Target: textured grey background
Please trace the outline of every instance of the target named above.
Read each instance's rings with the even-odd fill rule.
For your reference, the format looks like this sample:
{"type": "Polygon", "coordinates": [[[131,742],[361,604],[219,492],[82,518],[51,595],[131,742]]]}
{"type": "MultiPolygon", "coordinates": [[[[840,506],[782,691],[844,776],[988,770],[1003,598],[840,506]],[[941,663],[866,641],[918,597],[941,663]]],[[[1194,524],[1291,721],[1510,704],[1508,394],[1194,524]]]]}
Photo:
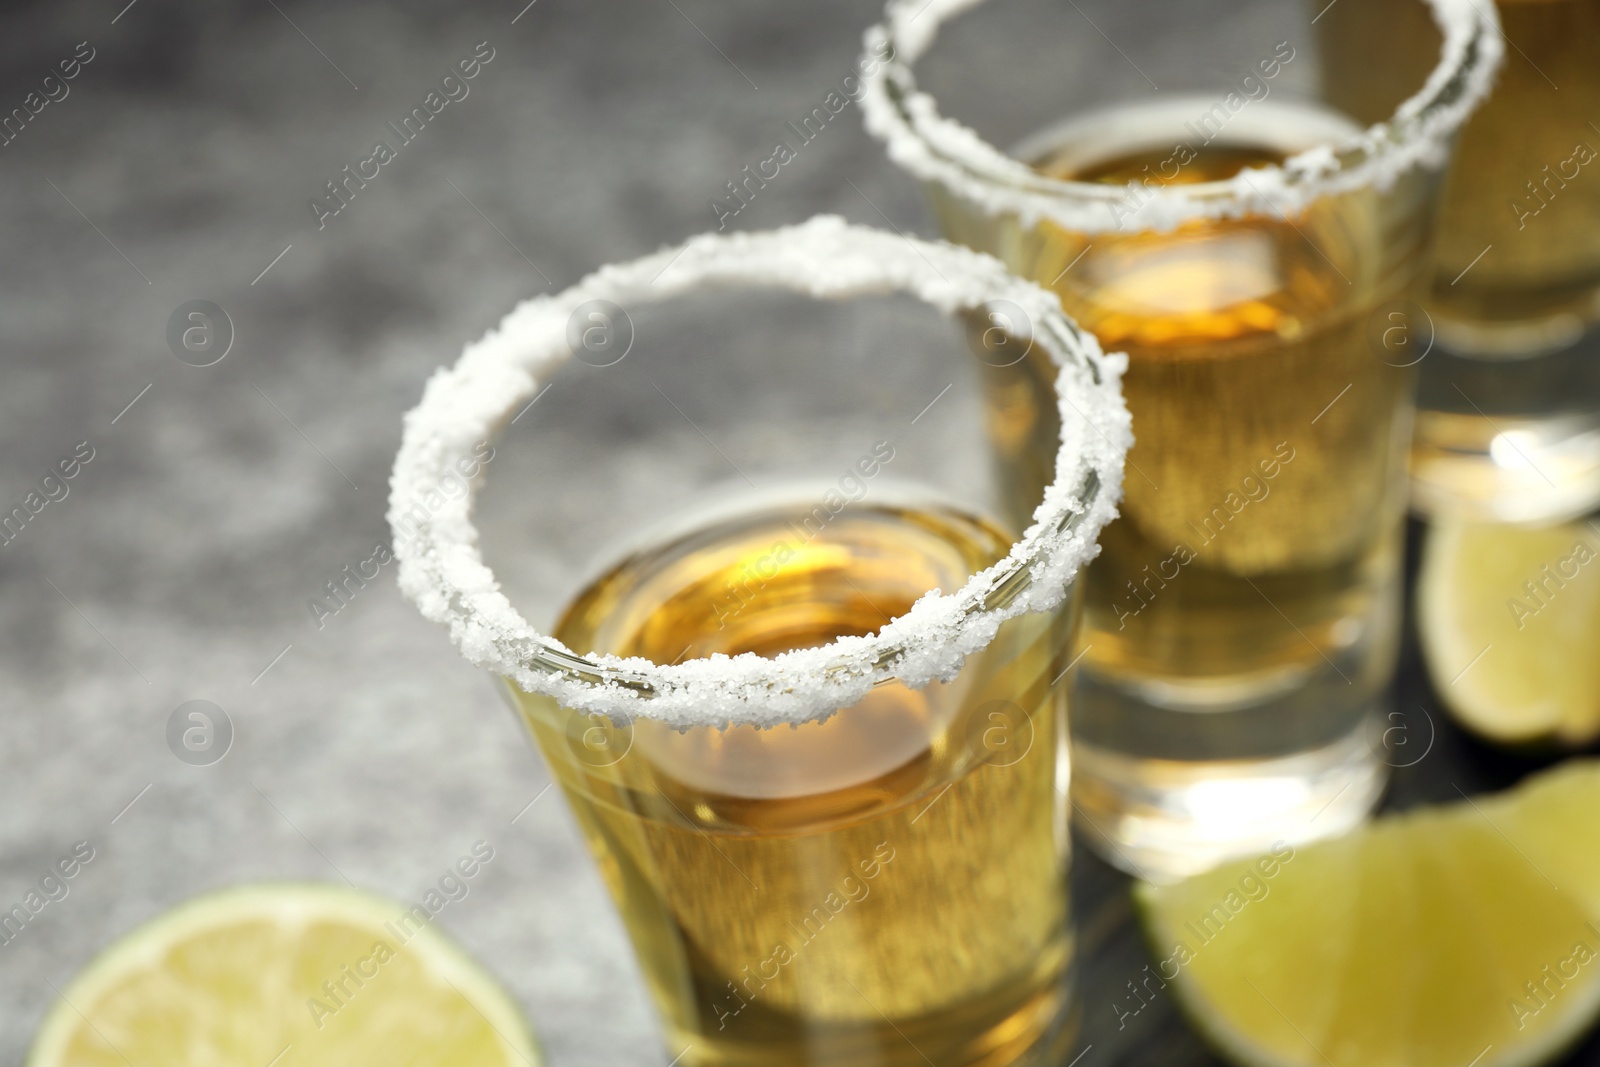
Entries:
{"type": "MultiPolygon", "coordinates": [[[[0,109],[9,110],[82,40],[96,57],[0,156],[0,337],[0,511],[13,508],[78,441],[91,442],[95,459],[0,554],[0,903],[7,908],[78,839],[91,841],[97,857],[0,955],[0,1062],[18,1060],[57,987],[112,938],[191,894],[253,878],[341,879],[414,900],[479,838],[495,847],[494,860],[439,921],[504,979],[534,1020],[556,1067],[665,1062],[623,933],[568,817],[546,774],[489,683],[401,599],[388,572],[318,631],[305,600],[388,535],[382,516],[401,413],[415,402],[425,376],[522,298],[566,286],[602,263],[637,256],[714,224],[708,201],[847,74],[876,2],[714,4],[711,0],[474,0],[465,4],[83,2],[10,4],[0,16],[0,109]],[[305,202],[482,40],[497,54],[455,103],[319,233],[305,202]],[[164,340],[169,314],[194,298],[222,304],[238,332],[227,358],[203,370],[179,363],[164,340]],[[187,767],[165,745],[168,714],[194,698],[223,706],[238,730],[232,751],[213,767],[187,767]]],[[[524,556],[525,585],[548,600],[593,547],[582,523],[605,521],[608,502],[672,476],[710,481],[720,462],[660,410],[643,391],[612,390],[591,412],[576,390],[508,452],[505,471],[566,470],[557,507],[509,493],[493,538],[551,547],[551,557],[524,556]],[[597,420],[602,449],[580,435],[597,420]]],[[[1208,1058],[1162,1002],[1118,1031],[1112,1004],[1145,962],[1128,927],[1122,879],[1085,857],[1075,867],[1086,947],[1084,1067],[1116,1062],[1200,1063],[1208,1058]]],[[[863,133],[851,107],[736,219],[739,229],[777,225],[828,210],[868,224],[932,232],[918,191],[863,133]]],[[[1027,132],[992,80],[1010,74],[1031,93],[1101,95],[1138,89],[1144,76],[1085,25],[1048,65],[1012,70],[1003,45],[934,68],[957,110],[1002,140],[1027,132]]],[[[1248,43],[1300,31],[1305,15],[1296,4],[1168,4],[1098,5],[1100,29],[1123,43],[1163,25],[1151,72],[1227,70],[1188,30],[1207,25],[1248,43]]],[[[931,393],[912,344],[882,355],[866,393],[913,410],[931,393]]],[[[1514,774],[1447,735],[1433,760],[1463,783],[1492,784],[1514,774]]],[[[1444,782],[1407,772],[1398,796],[1448,796],[1444,782]]],[[[816,338],[770,330],[767,343],[803,355],[816,338]]],[[[785,397],[803,397],[806,363],[786,364],[785,397]]],[[[1412,665],[1406,696],[1432,705],[1412,665]]],[[[859,322],[858,348],[889,320],[859,322]]],[[[970,390],[947,401],[970,414],[970,390]]]]}

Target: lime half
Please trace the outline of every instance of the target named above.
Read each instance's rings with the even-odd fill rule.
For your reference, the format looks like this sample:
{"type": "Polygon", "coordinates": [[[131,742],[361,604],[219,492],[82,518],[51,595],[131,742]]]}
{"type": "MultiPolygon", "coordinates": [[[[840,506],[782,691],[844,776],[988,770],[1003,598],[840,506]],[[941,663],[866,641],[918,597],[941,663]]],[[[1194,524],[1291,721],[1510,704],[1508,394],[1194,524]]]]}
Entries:
{"type": "Polygon", "coordinates": [[[1600,736],[1600,524],[1577,522],[1540,528],[1449,522],[1430,530],[1417,592],[1422,646],[1436,690],[1459,722],[1488,740],[1511,744],[1585,745],[1600,736]]]}
{"type": "Polygon", "coordinates": [[[231,889],[200,897],[159,916],[109,947],[67,986],[42,1025],[28,1061],[29,1067],[393,1067],[449,1064],[538,1067],[542,1059],[524,1017],[504,990],[417,909],[365,893],[327,885],[265,884],[231,889]]]}
{"type": "Polygon", "coordinates": [[[1211,1044],[1235,1062],[1258,1067],[1518,1067],[1544,1062],[1573,1043],[1600,1016],[1600,762],[1570,764],[1504,794],[1386,817],[1341,838],[1278,851],[1257,860],[1231,862],[1172,886],[1139,885],[1135,892],[1160,978],[1211,1044]]]}

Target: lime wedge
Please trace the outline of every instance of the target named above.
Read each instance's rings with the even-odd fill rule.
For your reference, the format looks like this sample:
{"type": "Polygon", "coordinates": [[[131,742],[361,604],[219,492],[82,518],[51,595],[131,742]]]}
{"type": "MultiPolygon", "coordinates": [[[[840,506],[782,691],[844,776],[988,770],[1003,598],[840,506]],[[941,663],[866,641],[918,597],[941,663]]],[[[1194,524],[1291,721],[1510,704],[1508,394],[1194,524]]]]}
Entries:
{"type": "Polygon", "coordinates": [[[1597,760],[1570,760],[1525,782],[1515,790],[1503,795],[1507,803],[1504,818],[1495,813],[1496,824],[1522,850],[1531,865],[1564,890],[1582,900],[1591,915],[1600,917],[1600,803],[1600,773],[1596,773],[1597,760]]]}
{"type": "Polygon", "coordinates": [[[1540,776],[1509,793],[1386,817],[1339,838],[1225,864],[1172,886],[1138,885],[1135,895],[1160,977],[1202,1034],[1227,1058],[1250,1067],[1513,1067],[1542,1063],[1571,1045],[1600,1015],[1600,762],[1584,760],[1540,776]]]}
{"type": "Polygon", "coordinates": [[[541,1057],[524,1017],[504,990],[416,909],[358,891],[312,884],[269,884],[230,889],[194,899],[154,919],[109,947],[72,981],[46,1017],[27,1062],[30,1067],[311,1067],[392,1067],[449,1064],[540,1066],[541,1057]]]}
{"type": "Polygon", "coordinates": [[[1424,652],[1436,690],[1461,723],[1492,742],[1584,746],[1600,735],[1600,523],[1577,522],[1541,528],[1446,522],[1429,532],[1418,590],[1419,621],[1424,652]]]}

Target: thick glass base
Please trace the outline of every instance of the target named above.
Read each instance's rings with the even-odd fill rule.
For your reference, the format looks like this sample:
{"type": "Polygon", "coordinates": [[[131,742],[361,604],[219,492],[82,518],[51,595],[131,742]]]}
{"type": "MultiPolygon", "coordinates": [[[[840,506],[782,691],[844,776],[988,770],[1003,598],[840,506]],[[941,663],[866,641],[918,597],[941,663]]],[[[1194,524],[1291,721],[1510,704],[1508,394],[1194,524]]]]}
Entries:
{"type": "Polygon", "coordinates": [[[1441,347],[1423,360],[1419,406],[1411,455],[1412,507],[1423,516],[1532,524],[1557,521],[1581,515],[1600,505],[1600,332],[1557,349],[1534,349],[1520,353],[1460,346],[1460,337],[1448,340],[1442,327],[1439,337],[1471,355],[1441,347]]]}
{"type": "Polygon", "coordinates": [[[1078,1051],[1082,1009],[1073,994],[1073,984],[1068,972],[1058,972],[1051,981],[1032,983],[1026,996],[1012,1001],[1012,1010],[999,1019],[965,1005],[923,1016],[864,1021],[853,1025],[825,1019],[806,1020],[788,1041],[742,1041],[674,1027],[668,1031],[668,1057],[680,1067],[804,1067],[825,1063],[832,1067],[915,1067],[928,1063],[951,1067],[1061,1067],[1078,1051]]]}
{"type": "Polygon", "coordinates": [[[1278,842],[1297,844],[1342,832],[1364,819],[1381,798],[1389,768],[1381,741],[1380,699],[1353,700],[1349,684],[1334,676],[1243,708],[1181,711],[1152,706],[1133,694],[1087,678],[1080,681],[1072,750],[1072,796],[1074,817],[1088,844],[1111,864],[1148,881],[1170,881],[1205,869],[1228,857],[1266,851],[1278,842]],[[1107,723],[1118,724],[1114,736],[1094,727],[1107,723]],[[1322,703],[1318,712],[1308,713],[1307,704],[1322,703]]]}
{"type": "Polygon", "coordinates": [[[1423,411],[1418,414],[1411,456],[1412,509],[1427,517],[1445,516],[1484,521],[1533,524],[1559,521],[1584,514],[1600,505],[1600,413],[1572,414],[1541,419],[1423,411]]]}

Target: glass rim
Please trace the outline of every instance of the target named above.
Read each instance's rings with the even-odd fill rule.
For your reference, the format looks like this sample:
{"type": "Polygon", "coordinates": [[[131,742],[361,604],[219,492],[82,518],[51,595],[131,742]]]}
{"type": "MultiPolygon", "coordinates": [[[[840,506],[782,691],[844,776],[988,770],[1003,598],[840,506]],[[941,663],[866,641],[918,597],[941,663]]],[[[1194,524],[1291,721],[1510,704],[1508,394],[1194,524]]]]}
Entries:
{"type": "Polygon", "coordinates": [[[943,22],[981,4],[984,0],[888,0],[883,21],[864,32],[862,107],[866,130],[887,145],[889,158],[925,182],[936,183],[992,215],[1015,214],[1027,226],[1047,218],[1075,231],[1091,234],[1128,229],[1129,218],[1139,221],[1135,229],[1169,230],[1190,219],[1236,217],[1247,214],[1295,214],[1320,197],[1370,186],[1386,189],[1403,173],[1418,165],[1440,170],[1447,164],[1453,136],[1490,90],[1503,54],[1503,37],[1495,9],[1472,0],[1425,0],[1443,37],[1440,58],[1423,85],[1387,119],[1340,140],[1319,143],[1288,157],[1280,164],[1249,168],[1226,180],[1178,184],[1141,183],[1142,203],[1127,211],[1127,186],[1050,178],[986,141],[970,128],[941,114],[935,98],[917,88],[913,66],[935,42],[943,22]]]}
{"type": "Polygon", "coordinates": [[[968,656],[989,644],[1002,621],[1059,606],[1083,566],[1098,553],[1098,532],[1115,517],[1132,424],[1119,387],[1127,357],[1103,353],[1097,341],[1068,318],[1052,293],[1010,274],[997,259],[946,243],[912,239],[822,215],[802,224],[770,231],[703,235],[632,262],[603,267],[564,292],[523,301],[451,366],[434,371],[417,406],[407,413],[393,471],[388,512],[401,589],[426,617],[449,626],[453,642],[467,660],[572,709],[627,721],[639,716],[682,728],[747,723],[762,726],[820,720],[857,702],[874,686],[897,680],[914,687],[955,677],[968,656]],[[929,593],[875,634],[764,658],[753,653],[660,665],[646,659],[577,654],[530,624],[512,605],[482,557],[472,513],[482,473],[457,495],[438,491],[476,446],[495,439],[516,411],[571,357],[567,320],[579,306],[595,300],[641,306],[712,289],[785,289],[818,299],[906,293],[950,315],[1003,305],[1022,316],[1025,335],[1060,367],[1055,386],[1062,426],[1053,482],[1009,555],[973,576],[955,593],[929,593]]]}

